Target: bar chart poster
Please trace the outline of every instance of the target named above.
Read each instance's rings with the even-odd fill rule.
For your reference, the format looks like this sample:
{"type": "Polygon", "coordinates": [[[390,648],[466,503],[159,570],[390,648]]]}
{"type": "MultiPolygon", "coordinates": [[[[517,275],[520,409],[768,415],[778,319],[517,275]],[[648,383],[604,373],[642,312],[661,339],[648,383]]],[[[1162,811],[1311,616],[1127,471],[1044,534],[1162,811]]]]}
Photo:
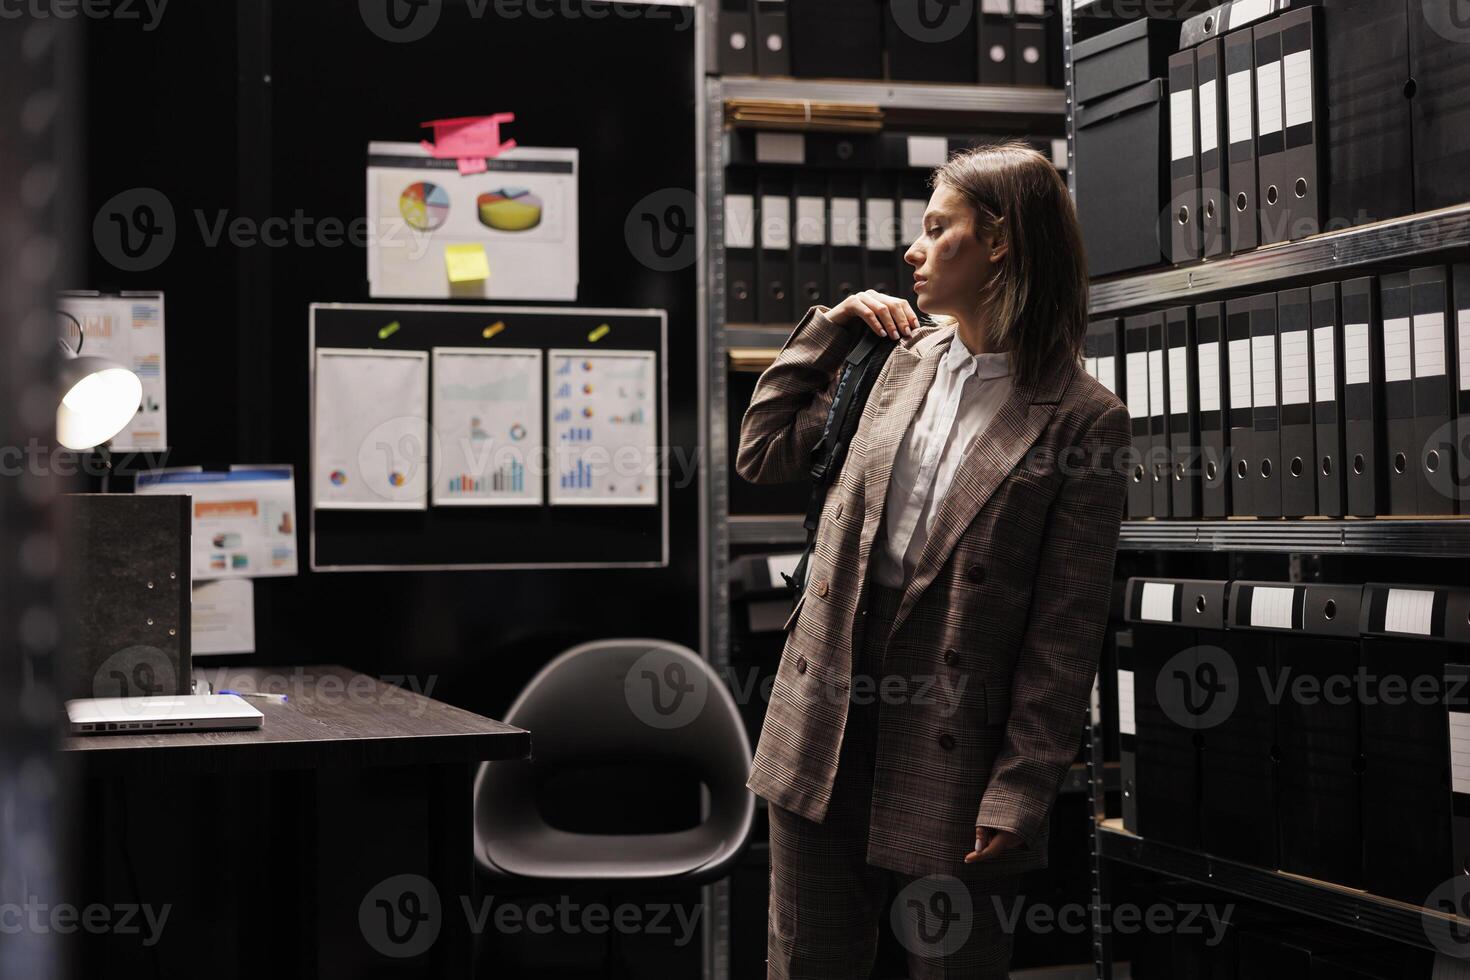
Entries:
{"type": "Polygon", "coordinates": [[[656,505],[657,499],[656,395],[658,386],[655,351],[550,349],[547,366],[551,420],[547,454],[551,504],[656,505]]]}
{"type": "Polygon", "coordinates": [[[435,347],[433,351],[433,424],[441,454],[432,491],[432,504],[438,506],[537,505],[543,503],[541,453],[544,444],[542,421],[542,377],[543,355],[541,349],[505,348],[498,349],[435,347]]]}

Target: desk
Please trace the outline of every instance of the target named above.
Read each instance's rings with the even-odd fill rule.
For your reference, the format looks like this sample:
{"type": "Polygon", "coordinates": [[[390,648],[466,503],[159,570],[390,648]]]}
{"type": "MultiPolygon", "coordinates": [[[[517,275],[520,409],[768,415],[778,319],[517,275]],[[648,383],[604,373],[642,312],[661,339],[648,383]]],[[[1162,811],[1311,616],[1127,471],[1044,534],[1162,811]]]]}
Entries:
{"type": "Polygon", "coordinates": [[[465,976],[470,972],[472,937],[463,905],[475,897],[472,784],[479,762],[528,758],[531,733],[335,665],[279,668],[207,668],[200,671],[217,688],[287,694],[287,703],[250,699],[266,717],[261,730],[71,737],[64,741],[65,757],[85,782],[80,806],[83,854],[76,877],[88,904],[171,906],[160,941],[144,949],[134,936],[87,937],[79,946],[82,975],[173,976],[208,972],[213,980],[234,976],[400,975],[465,976]],[[377,921],[400,896],[396,894],[379,910],[379,884],[406,874],[435,893],[440,908],[438,936],[425,952],[400,958],[377,921]]]}

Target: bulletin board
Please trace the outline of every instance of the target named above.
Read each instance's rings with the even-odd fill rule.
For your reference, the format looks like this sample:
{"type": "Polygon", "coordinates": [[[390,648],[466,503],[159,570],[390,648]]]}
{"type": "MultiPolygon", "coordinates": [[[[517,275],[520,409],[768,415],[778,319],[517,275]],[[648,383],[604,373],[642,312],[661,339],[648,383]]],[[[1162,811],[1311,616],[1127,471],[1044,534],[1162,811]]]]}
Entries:
{"type": "MultiPolygon", "coordinates": [[[[308,356],[310,376],[310,478],[305,480],[310,518],[310,567],[316,571],[383,571],[651,567],[668,566],[669,481],[666,343],[668,318],[664,310],[445,305],[312,303],[310,309],[308,356]],[[532,360],[538,373],[533,390],[541,416],[527,426],[547,451],[515,477],[517,490],[530,481],[526,500],[501,499],[470,507],[445,496],[465,483],[437,465],[466,443],[448,414],[434,418],[436,378],[431,376],[424,456],[430,463],[425,485],[436,486],[412,507],[336,505],[318,495],[318,407],[318,375],[319,355],[427,359],[432,372],[436,352],[499,352],[532,360]],[[646,400],[653,417],[639,412],[632,420],[650,428],[656,459],[647,480],[627,466],[579,467],[565,473],[566,440],[596,438],[608,406],[580,396],[609,364],[653,383],[646,400]],[[447,445],[435,447],[442,427],[447,445]]],[[[466,480],[497,478],[478,470],[466,480]]],[[[420,444],[416,437],[402,444],[412,450],[420,444]]],[[[387,441],[399,445],[399,429],[387,441]]]]}

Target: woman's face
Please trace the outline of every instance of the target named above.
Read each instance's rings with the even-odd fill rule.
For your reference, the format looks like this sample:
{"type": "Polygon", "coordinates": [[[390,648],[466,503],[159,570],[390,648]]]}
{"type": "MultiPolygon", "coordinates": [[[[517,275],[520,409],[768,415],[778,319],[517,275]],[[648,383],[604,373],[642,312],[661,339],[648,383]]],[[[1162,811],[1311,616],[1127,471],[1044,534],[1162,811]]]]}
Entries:
{"type": "Polygon", "coordinates": [[[959,193],[942,184],[933,192],[924,216],[922,232],[903,257],[914,269],[915,292],[920,311],[932,315],[966,316],[973,313],[981,290],[993,274],[995,263],[1003,257],[1004,247],[996,249],[990,236],[976,236],[977,214],[959,193]]]}

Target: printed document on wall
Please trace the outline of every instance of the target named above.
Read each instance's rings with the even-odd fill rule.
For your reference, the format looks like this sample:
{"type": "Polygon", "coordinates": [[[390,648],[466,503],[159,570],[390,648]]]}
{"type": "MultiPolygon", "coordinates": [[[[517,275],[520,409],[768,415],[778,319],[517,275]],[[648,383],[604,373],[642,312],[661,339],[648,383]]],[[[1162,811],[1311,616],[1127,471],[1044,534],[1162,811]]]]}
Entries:
{"type": "Polygon", "coordinates": [[[656,351],[600,351],[553,349],[548,352],[548,380],[552,418],[548,447],[550,499],[551,504],[653,504],[657,502],[656,392],[658,388],[656,351]]]}
{"type": "Polygon", "coordinates": [[[433,404],[432,422],[440,455],[435,463],[432,502],[436,507],[543,503],[542,350],[534,349],[435,348],[432,352],[433,404]]]}
{"type": "Polygon", "coordinates": [[[189,494],[192,498],[192,580],[294,575],[298,572],[294,472],[290,464],[266,466],[234,465],[227,471],[206,471],[199,467],[168,468],[140,474],[135,482],[135,493],[189,494]]]}
{"type": "Polygon", "coordinates": [[[578,280],[578,149],[515,147],[487,160],[484,173],[460,174],[455,159],[434,159],[424,147],[412,143],[370,142],[366,177],[368,230],[367,255],[370,293],[372,297],[576,300],[578,280]]]}
{"type": "Polygon", "coordinates": [[[316,350],[313,445],[313,498],[318,509],[423,510],[427,506],[431,462],[439,455],[432,450],[428,414],[429,352],[320,348],[316,350]]]}
{"type": "Polygon", "coordinates": [[[225,579],[194,584],[192,591],[191,624],[191,654],[195,656],[232,653],[253,653],[255,649],[253,583],[247,579],[225,579]]]}
{"type": "MultiPolygon", "coordinates": [[[[82,324],[81,355],[106,358],[134,372],[142,382],[142,399],[134,419],[108,444],[113,451],[153,451],[167,448],[164,354],[164,296],[158,292],[121,293],[116,295],[71,292],[61,294],[58,300],[59,308],[82,324]]],[[[77,324],[63,316],[64,338],[73,351],[78,347],[77,324]]]]}

